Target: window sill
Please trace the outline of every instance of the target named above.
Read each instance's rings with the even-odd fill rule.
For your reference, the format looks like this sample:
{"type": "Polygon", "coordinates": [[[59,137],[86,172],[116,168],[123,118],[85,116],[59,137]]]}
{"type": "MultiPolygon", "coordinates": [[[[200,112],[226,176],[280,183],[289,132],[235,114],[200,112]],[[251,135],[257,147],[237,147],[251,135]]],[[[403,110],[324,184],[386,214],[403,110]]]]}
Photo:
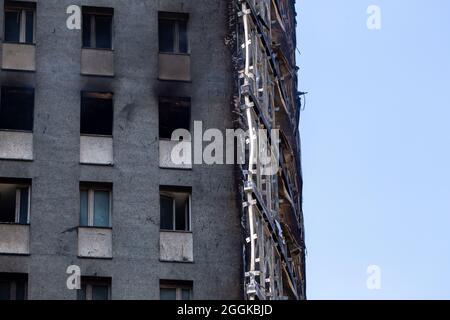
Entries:
{"type": "Polygon", "coordinates": [[[31,254],[29,253],[6,253],[0,252],[0,256],[14,256],[21,257],[19,256],[26,257],[31,256],[31,254]]]}
{"type": "Polygon", "coordinates": [[[85,49],[88,50],[93,50],[106,51],[113,52],[116,50],[108,48],[103,48],[87,47],[83,47],[80,49],[85,50],[85,49]]]}
{"type": "Polygon", "coordinates": [[[80,226],[82,225],[78,226],[77,228],[90,229],[108,230],[112,230],[112,227],[104,227],[88,226],[80,226]]]}
{"type": "Polygon", "coordinates": [[[185,264],[193,264],[196,262],[192,261],[178,261],[168,260],[164,260],[160,258],[159,261],[159,262],[164,263],[168,263],[185,264]]]}
{"type": "Polygon", "coordinates": [[[10,158],[0,157],[0,161],[11,161],[27,163],[27,162],[30,163],[34,161],[33,159],[20,159],[10,158]]]}
{"type": "Polygon", "coordinates": [[[31,130],[26,130],[10,129],[4,129],[0,128],[0,132],[13,132],[24,133],[28,133],[33,134],[33,131],[31,130]]]}
{"type": "Polygon", "coordinates": [[[192,171],[193,169],[192,167],[188,168],[182,168],[170,167],[158,166],[159,169],[164,170],[168,170],[185,171],[192,171]]]}
{"type": "Polygon", "coordinates": [[[19,42],[9,41],[3,41],[4,44],[10,44],[23,45],[36,46],[36,43],[19,42]]]}
{"type": "Polygon", "coordinates": [[[191,53],[182,53],[166,52],[159,52],[159,54],[168,55],[172,55],[187,56],[191,56],[191,53]]]}
{"type": "Polygon", "coordinates": [[[160,232],[170,233],[174,233],[189,234],[193,234],[193,231],[189,231],[177,230],[170,230],[160,229],[160,232]]]}
{"type": "Polygon", "coordinates": [[[90,260],[113,260],[113,257],[95,257],[83,256],[77,255],[78,260],[79,259],[90,260]]]}
{"type": "MultiPolygon", "coordinates": [[[[80,133],[80,136],[87,137],[94,137],[105,138],[109,138],[113,139],[113,135],[108,135],[92,134],[80,133]]],[[[1,132],[1,128],[0,130],[1,132]]]]}
{"type": "Polygon", "coordinates": [[[112,164],[108,164],[92,163],[84,162],[80,162],[78,163],[83,166],[87,166],[104,167],[110,167],[110,168],[114,167],[114,166],[113,162],[112,164]]]}
{"type": "MultiPolygon", "coordinates": [[[[183,140],[173,140],[170,138],[159,138],[160,141],[166,141],[171,142],[169,141],[178,142],[183,142],[183,140]]],[[[188,141],[186,142],[190,142],[192,141],[188,141]]]]}

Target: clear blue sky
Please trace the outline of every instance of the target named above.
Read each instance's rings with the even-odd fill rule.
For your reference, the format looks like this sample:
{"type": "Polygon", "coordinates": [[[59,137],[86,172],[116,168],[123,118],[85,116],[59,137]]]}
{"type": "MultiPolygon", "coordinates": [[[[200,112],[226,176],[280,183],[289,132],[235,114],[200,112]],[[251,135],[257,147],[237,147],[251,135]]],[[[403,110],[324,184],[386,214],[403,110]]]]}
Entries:
{"type": "Polygon", "coordinates": [[[301,91],[308,91],[306,109],[302,114],[301,130],[303,147],[304,203],[307,249],[307,282],[309,299],[450,299],[450,0],[347,0],[343,1],[321,0],[297,0],[298,22],[298,39],[301,91]],[[378,31],[367,30],[367,7],[372,4],[379,5],[382,15],[382,28],[378,31]],[[378,265],[381,269],[381,290],[371,291],[366,288],[367,265],[378,265]]]}

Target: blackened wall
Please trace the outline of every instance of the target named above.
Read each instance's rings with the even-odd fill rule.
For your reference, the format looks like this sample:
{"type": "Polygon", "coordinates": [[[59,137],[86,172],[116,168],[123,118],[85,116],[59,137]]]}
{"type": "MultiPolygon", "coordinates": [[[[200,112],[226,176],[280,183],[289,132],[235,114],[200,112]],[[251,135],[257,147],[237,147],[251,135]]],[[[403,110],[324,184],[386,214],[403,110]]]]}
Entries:
{"type": "MultiPolygon", "coordinates": [[[[232,128],[230,104],[231,90],[231,71],[229,54],[224,44],[227,22],[226,1],[196,0],[83,0],[37,0],[36,52],[36,72],[1,71],[1,85],[28,86],[35,88],[34,139],[34,160],[30,162],[0,160],[0,177],[27,178],[32,179],[30,256],[0,256],[0,272],[20,272],[29,274],[28,299],[76,299],[76,292],[66,289],[66,267],[73,264],[81,266],[83,275],[112,277],[112,299],[159,299],[159,279],[193,280],[194,299],[241,299],[241,234],[232,166],[217,166],[197,165],[190,171],[160,169],[158,151],[158,95],[170,95],[192,97],[192,120],[201,120],[205,128],[232,128]],[[68,30],[66,8],[71,4],[114,7],[114,38],[115,76],[111,78],[81,76],[80,69],[81,30],[68,30]],[[106,182],[113,184],[112,226],[113,230],[113,260],[81,259],[77,257],[77,228],[79,219],[79,181],[106,182]],[[167,263],[159,261],[159,185],[192,186],[192,228],[194,236],[194,263],[167,263]],[[79,164],[80,142],[80,94],[81,90],[114,92],[114,167],[83,165],[79,164]],[[162,82],[158,80],[158,11],[189,12],[189,30],[192,78],[190,83],[162,82]]],[[[0,33],[3,37],[3,0],[0,0],[0,33]]]]}

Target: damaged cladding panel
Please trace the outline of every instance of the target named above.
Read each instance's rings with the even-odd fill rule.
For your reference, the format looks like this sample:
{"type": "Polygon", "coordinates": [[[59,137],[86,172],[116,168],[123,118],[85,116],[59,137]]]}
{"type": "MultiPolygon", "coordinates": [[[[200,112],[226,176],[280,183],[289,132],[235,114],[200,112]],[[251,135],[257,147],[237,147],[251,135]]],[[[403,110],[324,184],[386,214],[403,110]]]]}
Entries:
{"type": "MultiPolygon", "coordinates": [[[[77,33],[66,27],[66,8],[74,4],[70,0],[48,1],[5,1],[0,1],[0,25],[2,29],[0,51],[0,279],[23,286],[23,293],[15,296],[32,300],[111,299],[213,299],[220,300],[253,299],[305,299],[305,256],[299,135],[298,131],[300,107],[295,56],[295,2],[291,0],[177,0],[151,1],[89,0],[82,8],[82,28],[77,33]],[[226,129],[280,129],[279,137],[268,139],[275,149],[268,148],[279,170],[268,175],[264,167],[249,161],[258,150],[261,137],[256,137],[246,148],[246,159],[243,165],[198,165],[188,160],[198,154],[189,154],[185,163],[177,163],[171,158],[173,130],[182,128],[194,134],[194,121],[201,121],[205,130],[215,128],[225,133],[226,129]],[[80,266],[82,291],[68,290],[66,269],[71,265],[80,266]]],[[[182,142],[195,147],[193,139],[182,142]]]]}
{"type": "MultiPolygon", "coordinates": [[[[244,249],[244,289],[246,299],[306,299],[304,234],[302,204],[302,186],[298,122],[300,109],[300,103],[297,92],[298,83],[295,57],[296,43],[295,1],[285,0],[236,0],[230,2],[230,29],[234,50],[236,93],[236,108],[241,116],[238,120],[243,130],[263,128],[268,130],[279,129],[281,133],[279,164],[280,169],[277,175],[265,175],[260,164],[250,163],[247,168],[242,167],[242,186],[251,186],[244,188],[242,217],[246,241],[244,249]]],[[[258,143],[250,139],[247,163],[258,148],[258,143]]]]}

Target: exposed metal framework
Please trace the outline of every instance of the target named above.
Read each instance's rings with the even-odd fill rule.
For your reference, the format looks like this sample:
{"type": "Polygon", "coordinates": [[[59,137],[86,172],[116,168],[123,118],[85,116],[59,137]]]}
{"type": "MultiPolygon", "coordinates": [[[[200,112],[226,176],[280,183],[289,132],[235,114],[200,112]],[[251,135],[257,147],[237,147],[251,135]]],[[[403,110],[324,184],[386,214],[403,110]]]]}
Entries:
{"type": "Polygon", "coordinates": [[[242,222],[245,234],[244,255],[244,290],[247,299],[305,299],[305,254],[302,206],[302,185],[300,161],[300,140],[298,130],[300,106],[300,101],[297,89],[297,69],[295,65],[295,9],[293,0],[230,0],[230,34],[229,42],[233,48],[233,58],[236,75],[236,96],[235,101],[236,113],[239,114],[238,127],[248,131],[246,147],[246,165],[241,166],[242,196],[243,201],[242,222]],[[276,164],[278,168],[275,174],[266,172],[257,157],[262,153],[267,154],[276,164]],[[258,135],[258,129],[265,129],[269,134],[265,136],[258,135]],[[270,135],[271,129],[279,129],[280,135],[270,135]],[[261,140],[268,140],[268,148],[261,140]]]}

